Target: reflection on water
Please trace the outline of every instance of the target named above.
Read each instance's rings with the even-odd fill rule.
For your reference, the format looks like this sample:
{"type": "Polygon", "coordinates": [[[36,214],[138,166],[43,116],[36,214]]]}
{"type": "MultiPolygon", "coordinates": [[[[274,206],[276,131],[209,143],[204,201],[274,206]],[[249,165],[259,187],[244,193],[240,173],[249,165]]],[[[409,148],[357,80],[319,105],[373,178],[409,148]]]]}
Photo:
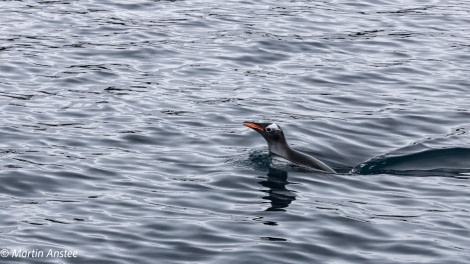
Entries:
{"type": "Polygon", "coordinates": [[[274,168],[270,166],[268,171],[266,180],[258,182],[261,185],[268,188],[268,190],[262,190],[268,194],[262,198],[270,201],[271,205],[266,211],[283,211],[289,206],[291,202],[295,200],[295,195],[293,191],[287,189],[285,186],[289,184],[288,179],[288,173],[281,169],[274,168]]]}

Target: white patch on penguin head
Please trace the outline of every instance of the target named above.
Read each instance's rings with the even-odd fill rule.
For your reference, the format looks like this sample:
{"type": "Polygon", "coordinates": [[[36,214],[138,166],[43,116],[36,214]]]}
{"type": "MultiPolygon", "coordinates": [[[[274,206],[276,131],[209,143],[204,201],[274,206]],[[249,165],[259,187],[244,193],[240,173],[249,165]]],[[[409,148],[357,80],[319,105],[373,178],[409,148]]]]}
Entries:
{"type": "Polygon", "coordinates": [[[275,123],[274,123],[270,124],[270,125],[266,127],[266,131],[268,132],[281,130],[280,129],[280,127],[275,123]]]}

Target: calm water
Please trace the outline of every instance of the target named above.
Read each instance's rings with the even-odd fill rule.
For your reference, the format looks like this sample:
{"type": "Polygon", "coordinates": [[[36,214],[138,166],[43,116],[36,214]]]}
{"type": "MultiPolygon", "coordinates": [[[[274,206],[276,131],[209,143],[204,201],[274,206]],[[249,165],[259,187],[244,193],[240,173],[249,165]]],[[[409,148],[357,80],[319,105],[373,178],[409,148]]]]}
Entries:
{"type": "Polygon", "coordinates": [[[470,7],[465,0],[433,1],[185,1],[24,1],[0,2],[0,208],[0,245],[3,263],[403,263],[468,263],[470,259],[470,44],[470,7]],[[292,146],[319,158],[340,172],[336,175],[325,174],[286,164],[271,165],[264,139],[241,123],[246,120],[279,122],[292,146]],[[45,257],[51,250],[76,252],[76,257],[45,257]],[[12,256],[16,252],[30,253],[27,257],[12,256]]]}

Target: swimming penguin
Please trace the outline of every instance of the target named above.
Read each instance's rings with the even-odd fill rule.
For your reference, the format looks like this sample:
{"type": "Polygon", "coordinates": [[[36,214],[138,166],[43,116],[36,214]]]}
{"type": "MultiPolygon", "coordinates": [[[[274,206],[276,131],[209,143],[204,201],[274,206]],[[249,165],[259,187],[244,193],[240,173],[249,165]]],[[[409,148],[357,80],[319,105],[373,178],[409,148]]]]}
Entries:
{"type": "Polygon", "coordinates": [[[335,171],[327,165],[319,160],[301,152],[291,149],[288,144],[286,140],[283,132],[281,128],[275,123],[264,123],[244,122],[243,124],[248,127],[253,129],[264,137],[268,144],[269,152],[276,155],[295,163],[315,169],[331,173],[335,173],[335,171]]]}

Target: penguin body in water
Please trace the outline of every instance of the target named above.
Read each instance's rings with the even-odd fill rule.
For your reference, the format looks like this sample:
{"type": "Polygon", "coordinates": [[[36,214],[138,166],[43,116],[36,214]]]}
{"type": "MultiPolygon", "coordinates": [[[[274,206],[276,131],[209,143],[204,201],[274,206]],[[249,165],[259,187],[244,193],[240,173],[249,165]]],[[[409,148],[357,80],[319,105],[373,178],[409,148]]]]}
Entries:
{"type": "Polygon", "coordinates": [[[331,173],[336,173],[333,169],[321,161],[313,157],[301,152],[291,149],[286,140],[283,132],[281,128],[275,123],[264,123],[244,122],[243,124],[248,127],[253,129],[264,137],[268,144],[269,152],[273,154],[281,157],[294,163],[308,167],[318,170],[331,173]]]}

